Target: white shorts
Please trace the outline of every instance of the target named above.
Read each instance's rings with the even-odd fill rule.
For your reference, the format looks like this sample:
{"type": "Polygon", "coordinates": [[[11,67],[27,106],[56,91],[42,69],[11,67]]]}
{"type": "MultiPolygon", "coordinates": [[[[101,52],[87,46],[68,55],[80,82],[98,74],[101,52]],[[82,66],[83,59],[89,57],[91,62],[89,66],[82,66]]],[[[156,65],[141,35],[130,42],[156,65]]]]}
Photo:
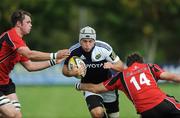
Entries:
{"type": "Polygon", "coordinates": [[[116,101],[117,97],[115,90],[114,91],[110,91],[99,94],[94,93],[87,91],[84,92],[84,95],[85,99],[89,96],[93,95],[97,95],[101,97],[102,97],[104,102],[108,103],[116,101]]]}

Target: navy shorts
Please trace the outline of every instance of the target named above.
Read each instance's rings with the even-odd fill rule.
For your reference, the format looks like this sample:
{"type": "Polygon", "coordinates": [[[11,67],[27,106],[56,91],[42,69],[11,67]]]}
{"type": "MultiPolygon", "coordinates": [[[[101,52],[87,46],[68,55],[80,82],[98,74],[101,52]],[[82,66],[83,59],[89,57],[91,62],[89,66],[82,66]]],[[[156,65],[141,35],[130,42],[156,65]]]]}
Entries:
{"type": "Polygon", "coordinates": [[[108,114],[111,113],[119,112],[119,101],[118,96],[117,94],[117,99],[113,102],[107,103],[103,101],[103,98],[97,95],[91,95],[87,97],[86,100],[86,102],[89,110],[90,112],[93,108],[101,106],[99,107],[105,107],[106,109],[106,111],[108,114]]]}
{"type": "Polygon", "coordinates": [[[11,79],[10,79],[9,83],[6,85],[0,85],[0,97],[4,95],[8,95],[16,92],[15,90],[16,90],[15,84],[13,83],[11,79]]]}

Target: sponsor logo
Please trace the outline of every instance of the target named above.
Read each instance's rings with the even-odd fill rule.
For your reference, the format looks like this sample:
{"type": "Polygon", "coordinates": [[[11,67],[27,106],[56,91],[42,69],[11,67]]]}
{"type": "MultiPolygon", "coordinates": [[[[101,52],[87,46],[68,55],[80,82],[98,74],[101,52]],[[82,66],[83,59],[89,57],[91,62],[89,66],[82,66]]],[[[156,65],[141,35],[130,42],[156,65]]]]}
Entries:
{"type": "Polygon", "coordinates": [[[84,55],[82,55],[79,57],[83,60],[87,59],[86,58],[84,55]]]}
{"type": "Polygon", "coordinates": [[[99,63],[101,64],[86,64],[86,67],[89,68],[99,68],[103,67],[103,63],[99,63]]]}

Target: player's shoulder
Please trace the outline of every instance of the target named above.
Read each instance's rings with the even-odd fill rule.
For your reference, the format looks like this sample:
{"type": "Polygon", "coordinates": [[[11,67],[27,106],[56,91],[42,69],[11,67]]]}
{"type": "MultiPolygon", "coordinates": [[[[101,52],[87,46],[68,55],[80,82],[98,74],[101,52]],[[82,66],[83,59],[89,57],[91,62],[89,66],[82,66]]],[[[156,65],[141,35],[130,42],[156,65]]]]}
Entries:
{"type": "Polygon", "coordinates": [[[79,49],[81,45],[79,44],[81,43],[77,43],[73,45],[69,48],[70,52],[74,52],[72,51],[79,49]]]}
{"type": "Polygon", "coordinates": [[[154,63],[144,63],[147,65],[152,68],[156,67],[160,67],[158,64],[154,63]]]}
{"type": "Polygon", "coordinates": [[[1,34],[0,37],[1,38],[8,39],[6,38],[10,39],[12,39],[15,38],[11,36],[14,36],[16,33],[14,28],[10,28],[12,29],[9,29],[1,34]]]}
{"type": "Polygon", "coordinates": [[[155,63],[152,64],[151,62],[150,64],[148,64],[150,68],[154,70],[154,71],[158,71],[163,70],[161,66],[155,63]]]}
{"type": "Polygon", "coordinates": [[[105,49],[109,51],[113,50],[112,49],[112,47],[107,43],[103,41],[97,40],[96,39],[95,45],[98,49],[99,48],[105,49]]]}
{"type": "Polygon", "coordinates": [[[77,43],[73,45],[69,48],[71,54],[69,55],[73,55],[80,56],[82,53],[82,49],[80,43],[77,43]]]}

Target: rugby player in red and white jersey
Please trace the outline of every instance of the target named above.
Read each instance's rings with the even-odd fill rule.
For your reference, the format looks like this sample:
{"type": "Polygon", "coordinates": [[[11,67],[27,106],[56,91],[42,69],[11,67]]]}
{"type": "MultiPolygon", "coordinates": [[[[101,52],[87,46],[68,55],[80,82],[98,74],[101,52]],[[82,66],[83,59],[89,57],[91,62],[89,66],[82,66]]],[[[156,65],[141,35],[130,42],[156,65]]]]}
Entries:
{"type": "Polygon", "coordinates": [[[10,73],[13,69],[15,65],[19,62],[29,71],[36,71],[44,69],[54,65],[61,62],[62,60],[68,56],[69,56],[69,50],[67,49],[60,50],[56,53],[49,53],[37,51],[29,49],[24,40],[23,41],[23,36],[30,33],[32,27],[31,20],[31,15],[30,13],[23,10],[17,10],[12,14],[11,19],[12,25],[13,25],[11,29],[3,33],[0,37],[0,115],[4,118],[21,118],[22,114],[20,110],[20,104],[17,97],[15,90],[15,85],[9,76],[10,73]],[[36,60],[35,62],[30,60],[36,60]]]}
{"type": "Polygon", "coordinates": [[[180,118],[180,104],[175,98],[168,95],[162,91],[160,89],[157,84],[158,79],[159,80],[167,80],[171,81],[180,82],[180,75],[175,74],[168,72],[167,72],[162,69],[156,64],[148,64],[144,63],[143,58],[137,53],[133,53],[127,57],[127,64],[128,68],[108,80],[96,85],[95,84],[91,84],[77,83],[76,85],[76,89],[79,90],[86,90],[91,91],[97,93],[99,93],[113,90],[117,88],[120,90],[122,90],[133,103],[136,108],[137,112],[137,113],[141,114],[141,118],[180,118]]]}

